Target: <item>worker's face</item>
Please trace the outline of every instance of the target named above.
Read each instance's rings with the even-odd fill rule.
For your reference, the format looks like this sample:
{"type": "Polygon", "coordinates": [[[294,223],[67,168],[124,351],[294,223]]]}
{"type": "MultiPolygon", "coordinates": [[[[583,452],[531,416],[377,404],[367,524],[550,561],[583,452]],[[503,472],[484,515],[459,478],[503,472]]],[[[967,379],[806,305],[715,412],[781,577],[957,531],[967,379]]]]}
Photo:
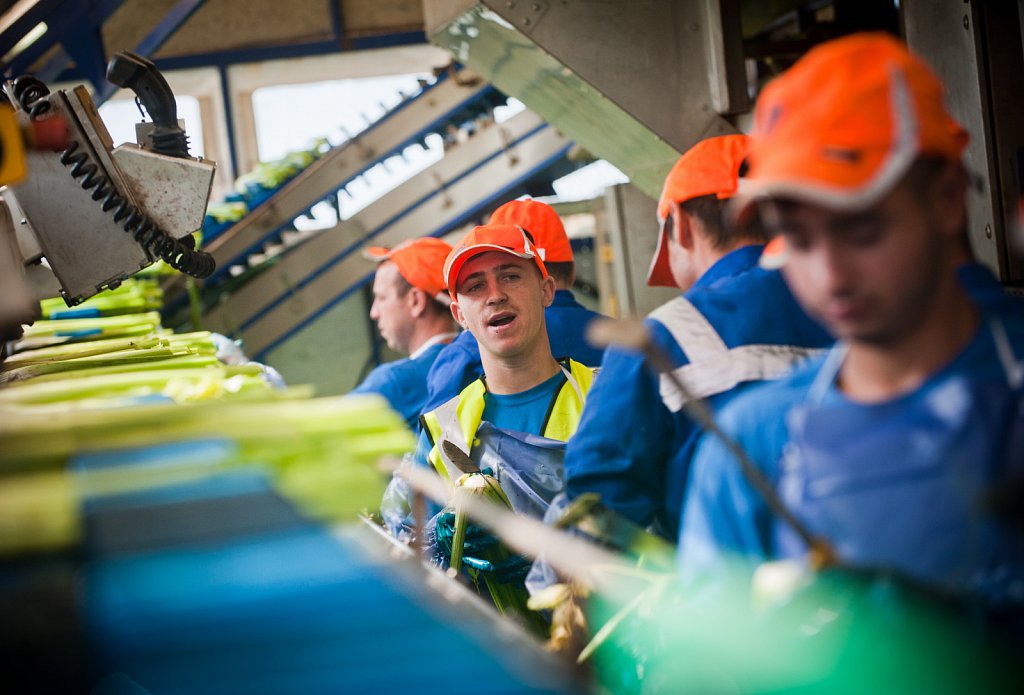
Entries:
{"type": "Polygon", "coordinates": [[[555,288],[552,278],[542,278],[534,262],[494,250],[473,257],[461,268],[456,283],[456,298],[451,307],[454,318],[475,337],[481,349],[496,357],[513,357],[529,353],[537,348],[539,340],[547,345],[544,310],[553,300],[555,288]]]}
{"type": "Polygon", "coordinates": [[[397,267],[394,263],[387,261],[378,266],[373,285],[373,300],[370,311],[370,319],[376,322],[379,332],[391,349],[402,354],[409,354],[409,345],[413,333],[415,317],[413,312],[412,289],[401,295],[399,288],[405,286],[397,267]]]}
{"type": "Polygon", "coordinates": [[[926,316],[944,274],[953,272],[949,258],[950,240],[956,236],[947,220],[938,219],[938,212],[904,186],[900,186],[872,209],[857,213],[840,213],[815,205],[789,201],[766,202],[761,209],[771,232],[784,234],[788,255],[783,271],[786,281],[803,307],[826,326],[836,337],[844,340],[879,345],[893,344],[912,332],[926,316]]]}

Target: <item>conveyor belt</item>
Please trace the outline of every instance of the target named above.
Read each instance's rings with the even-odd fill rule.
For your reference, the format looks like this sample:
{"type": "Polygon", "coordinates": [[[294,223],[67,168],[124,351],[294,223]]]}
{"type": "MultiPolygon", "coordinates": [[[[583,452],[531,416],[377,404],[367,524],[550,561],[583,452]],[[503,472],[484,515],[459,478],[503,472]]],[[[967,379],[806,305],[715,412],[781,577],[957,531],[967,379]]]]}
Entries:
{"type": "Polygon", "coordinates": [[[91,505],[88,515],[90,533],[84,587],[88,639],[98,658],[93,669],[112,686],[138,685],[150,692],[170,693],[347,692],[404,693],[480,693],[575,692],[571,676],[533,641],[462,588],[412,562],[398,562],[385,557],[380,539],[356,527],[338,534],[304,520],[256,476],[235,474],[156,493],[137,494],[91,505]],[[157,529],[147,541],[137,527],[157,529]],[[249,517],[250,523],[238,525],[239,516],[249,517]]]}

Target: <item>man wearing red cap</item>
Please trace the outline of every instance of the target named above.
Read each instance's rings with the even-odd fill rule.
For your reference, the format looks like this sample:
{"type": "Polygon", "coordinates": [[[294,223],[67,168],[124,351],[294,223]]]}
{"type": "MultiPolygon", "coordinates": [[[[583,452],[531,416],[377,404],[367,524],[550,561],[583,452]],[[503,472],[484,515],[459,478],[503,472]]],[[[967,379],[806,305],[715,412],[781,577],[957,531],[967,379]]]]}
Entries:
{"type": "MultiPolygon", "coordinates": [[[[417,464],[431,466],[443,477],[456,481],[462,468],[452,462],[441,441],[448,441],[476,461],[487,444],[480,441],[506,432],[519,439],[531,435],[564,443],[575,433],[593,377],[593,370],[571,359],[556,360],[549,348],[545,309],[554,300],[555,286],[529,233],[515,225],[491,225],[475,227],[450,253],[444,265],[444,275],[452,299],[451,312],[459,324],[476,338],[485,375],[468,384],[459,394],[421,417],[422,430],[414,459],[417,464]]],[[[497,461],[495,475],[503,482],[505,465],[518,469],[520,478],[528,478],[538,462],[528,455],[521,460],[497,461]]],[[[382,508],[391,531],[400,537],[409,520],[382,508]]],[[[555,470],[545,477],[560,478],[555,470]]]]}
{"type": "MultiPolygon", "coordinates": [[[[554,298],[545,311],[546,326],[552,354],[559,358],[567,357],[589,366],[599,366],[603,354],[603,350],[590,346],[585,339],[586,326],[594,318],[600,315],[580,305],[573,296],[571,288],[576,280],[573,251],[560,218],[552,207],[535,199],[512,200],[493,211],[488,224],[516,225],[526,230],[536,242],[537,250],[556,286],[554,298]]],[[[467,331],[462,334],[440,353],[428,375],[428,390],[427,409],[431,409],[449,400],[483,373],[479,348],[473,335],[467,331]]]]}
{"type": "MultiPolygon", "coordinates": [[[[944,109],[943,87],[927,66],[890,35],[860,33],[818,46],[764,90],[756,106],[750,176],[751,186],[737,202],[740,216],[757,206],[769,228],[785,239],[784,276],[802,305],[840,339],[830,354],[784,379],[740,396],[719,414],[720,424],[742,447],[811,535],[824,539],[842,564],[891,572],[946,593],[971,595],[985,608],[1020,612],[1024,606],[1024,549],[1019,521],[1020,482],[1024,477],[1024,420],[1020,390],[1024,381],[1024,322],[1017,311],[970,297],[956,275],[966,222],[966,175],[960,159],[968,136],[944,109]]],[[[696,579],[770,558],[804,558],[809,550],[792,527],[775,518],[721,441],[709,435],[703,439],[694,461],[682,528],[680,564],[685,578],[696,579]]]]}
{"type": "MultiPolygon", "coordinates": [[[[707,398],[713,407],[720,407],[753,383],[782,376],[798,361],[832,342],[830,337],[798,307],[779,275],[757,267],[764,240],[759,230],[737,231],[726,224],[723,214],[725,202],[737,192],[748,145],[746,135],[730,135],[703,140],[683,155],[668,174],[657,210],[661,228],[658,248],[647,284],[679,287],[685,294],[653,311],[645,322],[657,346],[677,364],[676,374],[698,398],[707,398]]],[[[567,494],[570,500],[586,492],[597,492],[606,506],[642,525],[655,525],[655,530],[674,541],[691,458],[700,430],[682,410],[688,395],[678,391],[666,375],[656,373],[637,352],[609,348],[578,433],[568,446],[565,465],[567,494]]]]}
{"type": "Polygon", "coordinates": [[[365,255],[379,264],[375,274],[370,318],[376,322],[380,333],[390,348],[410,357],[379,365],[350,393],[380,393],[402,417],[414,429],[427,397],[426,376],[431,366],[444,346],[457,335],[448,307],[448,299],[443,274],[443,262],[452,248],[444,241],[427,237],[405,242],[391,249],[370,247],[365,255]]]}

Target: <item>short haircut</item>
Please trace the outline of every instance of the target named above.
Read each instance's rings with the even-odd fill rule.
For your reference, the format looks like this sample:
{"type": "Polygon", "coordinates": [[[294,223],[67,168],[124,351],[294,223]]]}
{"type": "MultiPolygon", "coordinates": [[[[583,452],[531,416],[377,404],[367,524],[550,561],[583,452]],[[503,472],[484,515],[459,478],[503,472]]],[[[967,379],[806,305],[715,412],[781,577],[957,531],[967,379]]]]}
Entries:
{"type": "Polygon", "coordinates": [[[575,264],[571,261],[563,262],[545,262],[545,267],[551,277],[555,280],[556,284],[562,287],[571,287],[574,280],[575,270],[575,264]]]}
{"type": "MultiPolygon", "coordinates": [[[[427,295],[427,309],[430,313],[448,316],[450,313],[448,306],[439,301],[433,296],[427,295]]],[[[414,286],[405,279],[400,273],[396,273],[395,287],[398,297],[404,297],[414,286]]]]}
{"type": "Polygon", "coordinates": [[[729,223],[726,211],[728,200],[718,199],[716,194],[696,197],[680,203],[681,210],[700,222],[706,236],[716,250],[728,250],[738,241],[768,242],[769,236],[757,217],[744,227],[737,227],[729,223]]]}
{"type": "Polygon", "coordinates": [[[926,201],[935,180],[938,176],[951,162],[948,158],[932,155],[924,155],[917,158],[913,163],[905,176],[904,181],[913,195],[921,201],[926,201]]]}

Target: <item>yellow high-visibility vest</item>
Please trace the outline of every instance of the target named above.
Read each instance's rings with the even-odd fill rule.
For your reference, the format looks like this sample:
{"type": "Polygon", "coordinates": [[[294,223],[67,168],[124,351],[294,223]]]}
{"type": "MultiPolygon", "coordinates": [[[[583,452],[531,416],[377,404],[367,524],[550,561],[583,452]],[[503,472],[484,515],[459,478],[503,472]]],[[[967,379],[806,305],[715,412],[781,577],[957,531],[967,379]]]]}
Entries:
{"type": "MultiPolygon", "coordinates": [[[[427,458],[436,471],[445,479],[452,480],[459,478],[459,470],[449,471],[440,453],[439,444],[442,440],[451,441],[466,453],[470,453],[484,410],[486,389],[482,379],[478,379],[461,391],[459,395],[431,411],[421,416],[421,423],[431,442],[432,446],[427,458]]],[[[596,370],[568,359],[568,369],[560,363],[567,380],[559,389],[549,407],[547,421],[543,424],[541,435],[550,439],[566,442],[576,432],[587,395],[591,387],[596,370]]]]}

